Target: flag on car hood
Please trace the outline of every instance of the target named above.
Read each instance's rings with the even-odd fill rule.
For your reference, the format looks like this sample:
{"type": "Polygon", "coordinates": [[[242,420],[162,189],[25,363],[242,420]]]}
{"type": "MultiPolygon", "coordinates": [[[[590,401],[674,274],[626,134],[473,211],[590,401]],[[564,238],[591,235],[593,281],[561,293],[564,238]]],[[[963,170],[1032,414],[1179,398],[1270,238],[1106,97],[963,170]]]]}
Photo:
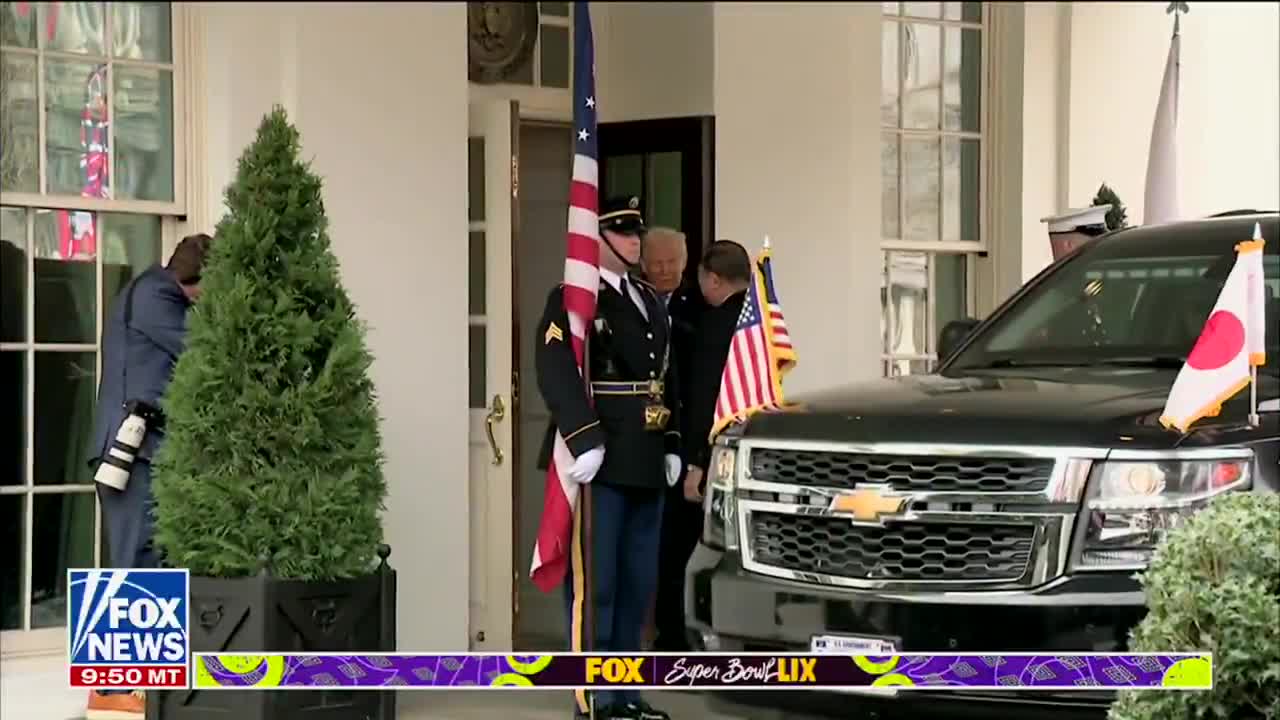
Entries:
{"type": "Polygon", "coordinates": [[[1263,246],[1260,225],[1255,225],[1254,239],[1238,244],[1236,262],[1227,279],[1198,339],[1173,384],[1160,419],[1162,425],[1185,433],[1192,424],[1203,418],[1218,415],[1221,405],[1250,384],[1253,366],[1265,363],[1265,292],[1263,272],[1263,246]]]}

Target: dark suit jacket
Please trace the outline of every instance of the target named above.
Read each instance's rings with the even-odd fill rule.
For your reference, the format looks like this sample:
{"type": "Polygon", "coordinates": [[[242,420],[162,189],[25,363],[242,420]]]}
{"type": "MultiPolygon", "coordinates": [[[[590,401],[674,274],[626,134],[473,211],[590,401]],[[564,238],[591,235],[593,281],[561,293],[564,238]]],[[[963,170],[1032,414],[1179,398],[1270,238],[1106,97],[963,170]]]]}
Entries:
{"type": "Polygon", "coordinates": [[[688,370],[691,366],[692,352],[697,342],[697,328],[700,315],[706,308],[706,304],[696,283],[686,283],[672,293],[667,305],[667,309],[671,324],[672,348],[672,363],[678,370],[680,387],[678,388],[679,398],[682,407],[690,401],[690,386],[688,370]]]}
{"type": "Polygon", "coordinates": [[[745,290],[730,297],[719,307],[706,307],[700,314],[696,334],[685,376],[688,389],[688,397],[684,407],[682,456],[686,466],[695,465],[706,470],[710,455],[709,434],[712,426],[724,368],[733,336],[746,294],[745,290]]]}
{"type": "MultiPolygon", "coordinates": [[[[125,417],[124,404],[130,400],[140,400],[155,406],[167,388],[175,363],[184,346],[187,313],[190,303],[175,279],[161,265],[154,265],[129,283],[115,299],[105,323],[102,342],[102,370],[94,430],[87,449],[88,459],[91,466],[106,452],[125,417]],[[132,313],[127,330],[125,323],[126,304],[132,289],[132,313]]],[[[163,437],[163,430],[149,430],[138,455],[139,459],[150,460],[163,437]]]]}

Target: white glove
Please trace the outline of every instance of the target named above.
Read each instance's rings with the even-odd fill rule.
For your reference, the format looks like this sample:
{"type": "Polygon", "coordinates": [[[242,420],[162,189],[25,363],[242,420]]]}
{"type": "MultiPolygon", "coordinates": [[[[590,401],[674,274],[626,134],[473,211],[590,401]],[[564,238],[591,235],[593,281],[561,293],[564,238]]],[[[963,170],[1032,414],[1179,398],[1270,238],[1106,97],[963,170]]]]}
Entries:
{"type": "Polygon", "coordinates": [[[666,454],[665,458],[667,481],[668,487],[674,487],[680,479],[682,467],[682,462],[679,456],[674,454],[666,454]]]}
{"type": "Polygon", "coordinates": [[[569,470],[570,479],[580,484],[586,484],[591,482],[602,466],[605,450],[602,445],[589,450],[576,458],[574,464],[569,470]]]}

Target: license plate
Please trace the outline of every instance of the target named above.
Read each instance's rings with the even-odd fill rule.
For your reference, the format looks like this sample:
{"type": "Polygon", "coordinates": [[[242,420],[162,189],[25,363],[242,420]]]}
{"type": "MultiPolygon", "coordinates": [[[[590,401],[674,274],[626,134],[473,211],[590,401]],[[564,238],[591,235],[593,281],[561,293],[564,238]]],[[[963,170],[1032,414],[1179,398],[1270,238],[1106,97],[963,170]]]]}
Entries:
{"type": "MultiPolygon", "coordinates": [[[[811,637],[811,654],[852,655],[860,655],[878,657],[890,656],[898,654],[897,644],[892,639],[880,637],[848,635],[819,635],[811,637]]],[[[895,688],[847,688],[839,689],[838,692],[853,694],[886,697],[896,696],[899,691],[895,688]]]]}

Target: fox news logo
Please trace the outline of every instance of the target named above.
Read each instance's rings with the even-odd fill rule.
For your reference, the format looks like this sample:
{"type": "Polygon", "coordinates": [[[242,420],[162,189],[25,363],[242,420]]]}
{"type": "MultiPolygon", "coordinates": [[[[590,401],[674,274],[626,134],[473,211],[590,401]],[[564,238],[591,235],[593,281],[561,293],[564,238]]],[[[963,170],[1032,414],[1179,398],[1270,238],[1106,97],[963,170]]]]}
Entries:
{"type": "Polygon", "coordinates": [[[68,571],[68,649],[72,686],[84,687],[165,688],[185,687],[189,655],[188,570],[170,569],[122,570],[74,569],[68,571]]]}

